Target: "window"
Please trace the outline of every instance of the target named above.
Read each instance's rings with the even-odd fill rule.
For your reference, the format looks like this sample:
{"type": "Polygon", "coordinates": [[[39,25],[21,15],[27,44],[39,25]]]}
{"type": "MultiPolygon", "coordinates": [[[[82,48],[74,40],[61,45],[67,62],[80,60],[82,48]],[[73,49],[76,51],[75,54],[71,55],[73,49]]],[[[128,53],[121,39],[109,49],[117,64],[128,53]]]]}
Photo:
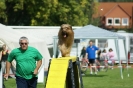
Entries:
{"type": "Polygon", "coordinates": [[[106,39],[100,39],[99,41],[98,39],[98,44],[99,48],[104,48],[108,47],[108,44],[106,39]]]}
{"type": "Polygon", "coordinates": [[[114,25],[120,25],[120,18],[114,18],[114,25]]]}
{"type": "Polygon", "coordinates": [[[122,25],[128,25],[128,18],[122,18],[122,25]]]}
{"type": "Polygon", "coordinates": [[[105,24],[109,25],[113,25],[113,18],[107,18],[107,23],[105,24]]]}

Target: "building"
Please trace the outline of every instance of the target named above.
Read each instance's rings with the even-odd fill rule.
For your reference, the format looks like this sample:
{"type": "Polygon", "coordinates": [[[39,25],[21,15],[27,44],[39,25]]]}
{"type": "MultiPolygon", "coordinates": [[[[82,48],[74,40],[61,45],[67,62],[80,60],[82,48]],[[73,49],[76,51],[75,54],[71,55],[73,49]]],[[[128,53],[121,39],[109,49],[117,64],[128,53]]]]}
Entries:
{"type": "Polygon", "coordinates": [[[100,26],[103,28],[114,29],[128,29],[133,27],[133,2],[123,2],[119,3],[115,2],[105,2],[107,3],[103,2],[105,3],[99,3],[98,8],[97,14],[94,15],[94,17],[100,17],[100,24],[101,22],[100,26]]]}

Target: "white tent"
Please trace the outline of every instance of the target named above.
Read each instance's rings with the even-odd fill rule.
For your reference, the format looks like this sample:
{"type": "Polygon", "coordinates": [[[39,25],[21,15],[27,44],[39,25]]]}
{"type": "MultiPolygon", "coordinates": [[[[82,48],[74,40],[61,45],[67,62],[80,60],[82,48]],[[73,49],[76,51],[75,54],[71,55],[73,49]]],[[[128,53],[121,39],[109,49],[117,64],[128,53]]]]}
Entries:
{"type": "MultiPolygon", "coordinates": [[[[120,66],[121,66],[120,73],[121,73],[121,77],[123,80],[122,67],[120,61],[120,57],[118,43],[118,39],[122,39],[125,40],[125,37],[117,34],[113,32],[109,31],[106,30],[92,25],[88,25],[81,28],[77,29],[74,30],[74,39],[114,39],[115,43],[116,50],[120,66]]],[[[54,51],[54,56],[52,57],[55,57],[56,56],[57,44],[58,37],[56,35],[54,38],[54,49],[53,53],[54,51]]],[[[126,48],[125,49],[126,51],[126,48]]]]}
{"type": "MultiPolygon", "coordinates": [[[[19,38],[23,36],[26,36],[29,40],[29,46],[32,46],[39,50],[39,51],[43,56],[43,63],[40,70],[39,70],[40,72],[38,76],[38,82],[43,82],[44,80],[44,76],[43,78],[44,74],[44,68],[48,68],[49,58],[50,60],[50,55],[46,44],[45,41],[34,37],[35,36],[30,36],[24,33],[19,32],[15,31],[11,28],[4,25],[0,24],[0,41],[4,42],[8,47],[9,49],[9,51],[15,48],[18,48],[19,46],[19,38]]],[[[15,65],[15,62],[14,63],[15,65]]]]}

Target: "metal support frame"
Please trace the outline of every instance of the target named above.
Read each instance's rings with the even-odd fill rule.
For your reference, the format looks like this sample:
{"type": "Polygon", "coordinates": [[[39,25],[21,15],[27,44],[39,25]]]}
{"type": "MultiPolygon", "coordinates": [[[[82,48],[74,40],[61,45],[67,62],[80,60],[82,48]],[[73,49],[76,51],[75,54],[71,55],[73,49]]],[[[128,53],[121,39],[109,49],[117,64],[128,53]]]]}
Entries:
{"type": "Polygon", "coordinates": [[[69,63],[68,71],[67,71],[66,84],[66,88],[76,88],[74,77],[74,72],[72,60],[70,60],[69,63]]]}
{"type": "Polygon", "coordinates": [[[79,73],[80,83],[80,85],[81,83],[80,88],[84,88],[83,83],[81,72],[80,61],[79,62],[79,57],[77,57],[77,59],[76,63],[78,67],[79,73]]]}
{"type": "Polygon", "coordinates": [[[123,78],[123,76],[121,63],[119,51],[118,40],[119,39],[115,39],[115,44],[117,48],[116,49],[117,54],[119,62],[120,69],[120,73],[122,80],[123,78]]]}
{"type": "Polygon", "coordinates": [[[124,45],[126,58],[127,67],[126,65],[127,71],[127,75],[129,78],[128,66],[128,53],[127,55],[128,52],[126,46],[126,41],[124,39],[124,45]]]}
{"type": "Polygon", "coordinates": [[[47,81],[49,72],[51,62],[51,58],[49,61],[49,62],[47,74],[45,83],[44,87],[45,86],[44,88],[46,88],[47,81]]]}
{"type": "Polygon", "coordinates": [[[4,84],[3,83],[4,78],[3,80],[3,74],[1,66],[1,63],[0,65],[0,88],[3,88],[4,84]]]}

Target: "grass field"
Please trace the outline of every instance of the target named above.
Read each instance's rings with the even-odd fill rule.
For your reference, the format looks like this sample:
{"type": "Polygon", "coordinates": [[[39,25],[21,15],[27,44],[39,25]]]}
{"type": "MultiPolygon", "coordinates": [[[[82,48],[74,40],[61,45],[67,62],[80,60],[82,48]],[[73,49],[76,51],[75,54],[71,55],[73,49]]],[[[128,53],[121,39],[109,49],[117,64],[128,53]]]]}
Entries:
{"type": "Polygon", "coordinates": [[[102,71],[97,73],[99,74],[97,75],[89,75],[89,73],[88,71],[84,77],[83,75],[83,80],[84,88],[133,88],[133,68],[130,68],[128,71],[130,75],[128,78],[127,74],[127,70],[125,69],[124,68],[123,74],[124,78],[122,80],[120,74],[120,69],[116,68],[112,70],[110,69],[106,72],[102,71]]]}
{"type": "MultiPolygon", "coordinates": [[[[110,68],[107,72],[101,71],[97,73],[99,74],[95,75],[89,75],[89,70],[87,71],[85,76],[83,76],[83,82],[84,88],[133,88],[133,68],[130,68],[128,71],[130,75],[128,78],[127,74],[127,70],[125,68],[123,72],[124,79],[121,79],[120,74],[120,69],[116,68],[115,67],[112,71],[110,68]]],[[[15,79],[10,78],[9,80],[4,82],[6,87],[7,88],[16,88],[15,81],[15,79]]],[[[38,84],[37,88],[44,88],[44,84],[40,84],[42,83],[38,84]]]]}

